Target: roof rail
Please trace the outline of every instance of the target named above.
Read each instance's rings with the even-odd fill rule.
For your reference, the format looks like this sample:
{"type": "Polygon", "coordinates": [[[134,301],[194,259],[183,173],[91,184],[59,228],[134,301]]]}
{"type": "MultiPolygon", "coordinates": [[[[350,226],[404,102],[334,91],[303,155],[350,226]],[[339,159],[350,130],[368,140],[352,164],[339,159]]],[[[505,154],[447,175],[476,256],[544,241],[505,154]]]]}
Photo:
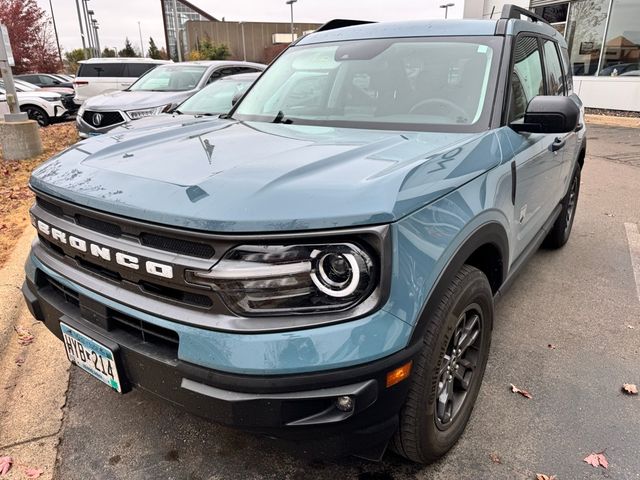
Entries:
{"type": "Polygon", "coordinates": [[[351,26],[362,25],[364,24],[377,23],[372,21],[359,20],[339,19],[333,19],[319,27],[315,32],[327,31],[351,26]]]}
{"type": "Polygon", "coordinates": [[[522,16],[526,16],[534,22],[542,22],[547,24],[549,23],[547,20],[531,11],[515,5],[509,4],[505,4],[502,10],[500,19],[521,19],[522,16]]]}

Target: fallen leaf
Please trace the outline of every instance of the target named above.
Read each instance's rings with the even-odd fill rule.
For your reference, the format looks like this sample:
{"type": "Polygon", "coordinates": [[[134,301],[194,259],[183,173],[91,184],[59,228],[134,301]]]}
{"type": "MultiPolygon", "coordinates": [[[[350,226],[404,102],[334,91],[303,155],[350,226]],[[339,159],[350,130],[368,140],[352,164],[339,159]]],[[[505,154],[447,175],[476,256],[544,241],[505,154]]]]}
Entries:
{"type": "Polygon", "coordinates": [[[494,464],[502,464],[501,458],[499,457],[497,453],[493,452],[489,454],[489,456],[491,460],[494,464]]]}
{"type": "Polygon", "coordinates": [[[26,477],[32,479],[36,479],[40,477],[44,472],[45,471],[39,468],[26,468],[25,471],[26,477]]]}
{"type": "Polygon", "coordinates": [[[517,393],[528,399],[532,399],[532,396],[528,391],[520,389],[513,384],[510,384],[511,388],[511,390],[513,393],[517,393]]]}
{"type": "Polygon", "coordinates": [[[622,391],[627,394],[630,395],[636,395],[638,394],[638,390],[636,384],[624,383],[622,387],[622,391]]]}
{"type": "Polygon", "coordinates": [[[20,355],[16,357],[15,360],[16,365],[21,366],[25,361],[25,357],[21,355],[20,355]]]}
{"type": "Polygon", "coordinates": [[[25,346],[30,345],[34,341],[34,337],[29,330],[25,329],[25,327],[17,326],[13,328],[16,332],[18,337],[18,341],[20,345],[25,346]]]}
{"type": "Polygon", "coordinates": [[[555,475],[549,475],[537,473],[536,476],[536,480],[557,480],[557,476],[555,475]]]}
{"type": "Polygon", "coordinates": [[[592,453],[586,457],[585,457],[583,461],[589,464],[595,468],[601,466],[606,469],[608,468],[608,462],[604,454],[604,451],[597,453],[592,453]]]}
{"type": "Polygon", "coordinates": [[[11,468],[13,461],[12,457],[6,456],[2,457],[0,457],[0,476],[3,476],[7,474],[11,468]]]}
{"type": "Polygon", "coordinates": [[[551,349],[556,349],[556,345],[552,344],[548,344],[548,348],[551,349]]]}

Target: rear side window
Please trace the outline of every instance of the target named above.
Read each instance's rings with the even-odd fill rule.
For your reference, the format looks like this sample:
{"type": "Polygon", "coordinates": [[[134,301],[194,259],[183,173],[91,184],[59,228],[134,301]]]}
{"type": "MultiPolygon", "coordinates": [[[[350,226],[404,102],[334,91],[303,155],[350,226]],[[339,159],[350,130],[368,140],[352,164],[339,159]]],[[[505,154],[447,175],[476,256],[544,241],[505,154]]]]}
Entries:
{"type": "Polygon", "coordinates": [[[557,48],[555,43],[545,39],[543,43],[543,48],[545,60],[545,66],[547,77],[547,94],[559,96],[565,95],[563,72],[557,48]]]}
{"type": "Polygon", "coordinates": [[[537,95],[544,95],[544,85],[542,65],[540,51],[538,41],[536,37],[526,36],[519,36],[516,41],[514,52],[514,59],[510,82],[511,82],[511,95],[509,117],[510,122],[524,117],[529,102],[537,95]]]}
{"type": "Polygon", "coordinates": [[[81,64],[76,77],[123,77],[124,69],[124,63],[91,63],[89,64],[81,64]]]}
{"type": "Polygon", "coordinates": [[[156,64],[144,63],[126,63],[123,76],[126,77],[136,77],[136,78],[141,76],[148,71],[156,67],[156,64]]]}

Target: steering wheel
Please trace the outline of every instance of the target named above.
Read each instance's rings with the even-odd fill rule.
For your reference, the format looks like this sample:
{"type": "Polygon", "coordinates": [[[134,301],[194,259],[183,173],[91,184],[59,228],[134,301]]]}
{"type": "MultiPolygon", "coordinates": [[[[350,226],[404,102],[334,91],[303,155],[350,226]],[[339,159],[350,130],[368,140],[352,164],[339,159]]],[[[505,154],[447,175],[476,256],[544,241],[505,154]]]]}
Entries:
{"type": "Polygon", "coordinates": [[[458,105],[449,100],[438,98],[433,98],[429,99],[426,99],[419,102],[410,109],[409,113],[414,113],[425,106],[434,104],[443,107],[445,111],[448,109],[454,110],[454,112],[460,114],[462,117],[467,118],[469,117],[468,113],[462,108],[458,105]]]}

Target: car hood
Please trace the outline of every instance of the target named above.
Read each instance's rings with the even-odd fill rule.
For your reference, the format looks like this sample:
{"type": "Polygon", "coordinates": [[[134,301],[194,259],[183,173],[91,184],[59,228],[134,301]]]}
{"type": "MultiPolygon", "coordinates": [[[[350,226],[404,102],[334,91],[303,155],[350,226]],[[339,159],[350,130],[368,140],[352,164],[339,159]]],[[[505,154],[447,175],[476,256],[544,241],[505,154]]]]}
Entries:
{"type": "Polygon", "coordinates": [[[52,92],[48,92],[37,90],[39,91],[16,92],[19,99],[37,98],[49,101],[53,101],[55,99],[60,99],[61,95],[58,93],[52,92]]]}
{"type": "Polygon", "coordinates": [[[133,138],[133,131],[137,135],[145,135],[149,133],[153,130],[167,130],[189,126],[205,122],[209,122],[218,120],[218,115],[211,116],[199,115],[175,114],[160,114],[142,118],[134,121],[130,121],[109,131],[109,135],[129,133],[128,139],[133,138]]]}
{"type": "Polygon", "coordinates": [[[193,90],[177,92],[164,92],[132,91],[124,90],[122,91],[114,91],[102,94],[92,97],[85,101],[85,109],[101,111],[114,110],[132,110],[155,107],[171,104],[179,104],[198,90],[193,90]]]}
{"type": "Polygon", "coordinates": [[[108,134],[78,143],[35,170],[30,185],[36,190],[101,211],[162,224],[212,232],[248,232],[293,231],[344,227],[392,222],[448,193],[500,163],[501,151],[497,133],[396,132],[262,123],[219,120],[199,122],[179,128],[156,130],[144,135],[133,133],[108,134]]]}

